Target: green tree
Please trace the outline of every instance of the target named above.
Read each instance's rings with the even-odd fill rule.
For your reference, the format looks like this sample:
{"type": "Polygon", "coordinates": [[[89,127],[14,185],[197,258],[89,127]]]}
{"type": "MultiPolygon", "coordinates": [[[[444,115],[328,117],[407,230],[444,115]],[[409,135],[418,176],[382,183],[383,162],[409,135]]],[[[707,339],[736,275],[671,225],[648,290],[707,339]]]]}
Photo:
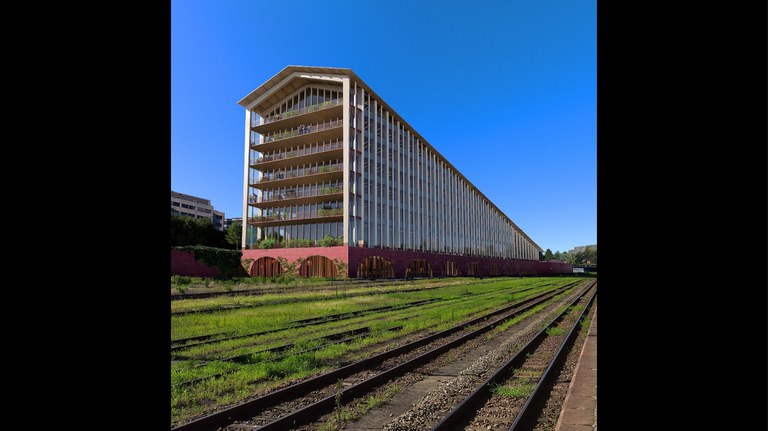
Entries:
{"type": "Polygon", "coordinates": [[[547,248],[544,253],[543,260],[550,260],[554,259],[554,256],[551,250],[552,249],[547,248]]]}
{"type": "Polygon", "coordinates": [[[582,265],[597,265],[597,250],[596,246],[587,246],[580,250],[577,254],[577,262],[582,265]]]}
{"type": "Polygon", "coordinates": [[[220,248],[230,248],[225,238],[224,232],[219,231],[213,227],[211,220],[203,218],[196,219],[188,216],[183,216],[171,215],[170,226],[170,234],[171,246],[188,246],[199,245],[220,248]]]}
{"type": "Polygon", "coordinates": [[[225,233],[225,238],[228,243],[235,249],[240,249],[242,237],[242,225],[241,221],[235,221],[229,227],[225,233]]]}
{"type": "Polygon", "coordinates": [[[563,260],[563,257],[561,252],[560,251],[556,251],[553,256],[554,259],[557,260],[563,260]]]}
{"type": "Polygon", "coordinates": [[[587,246],[581,246],[575,247],[569,252],[563,253],[564,259],[567,262],[576,265],[597,265],[597,245],[589,245],[587,246]]]}

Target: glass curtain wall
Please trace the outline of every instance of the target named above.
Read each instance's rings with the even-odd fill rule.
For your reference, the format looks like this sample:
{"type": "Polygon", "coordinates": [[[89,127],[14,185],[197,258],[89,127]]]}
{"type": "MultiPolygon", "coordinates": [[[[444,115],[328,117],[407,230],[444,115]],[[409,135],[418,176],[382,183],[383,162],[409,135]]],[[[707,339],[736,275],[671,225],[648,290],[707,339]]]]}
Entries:
{"type": "Polygon", "coordinates": [[[356,175],[351,175],[350,186],[354,196],[350,206],[350,243],[371,247],[488,257],[538,259],[535,248],[511,222],[490,204],[453,169],[444,162],[404,124],[364,88],[353,81],[350,87],[351,112],[351,168],[356,175]]]}

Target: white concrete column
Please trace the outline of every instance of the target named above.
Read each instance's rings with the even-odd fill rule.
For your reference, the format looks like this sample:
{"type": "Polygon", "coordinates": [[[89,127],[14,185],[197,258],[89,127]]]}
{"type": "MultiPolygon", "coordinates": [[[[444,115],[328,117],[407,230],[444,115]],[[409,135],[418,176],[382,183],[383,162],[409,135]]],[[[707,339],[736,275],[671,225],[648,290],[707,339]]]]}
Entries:
{"type": "Polygon", "coordinates": [[[382,168],[381,172],[382,176],[382,195],[381,199],[382,213],[382,233],[381,244],[382,248],[387,248],[391,247],[390,225],[390,221],[389,191],[392,186],[390,182],[388,173],[390,164],[389,153],[389,143],[390,131],[389,126],[392,120],[388,111],[382,111],[382,119],[384,122],[382,129],[382,168]]]}
{"type": "Polygon", "coordinates": [[[351,167],[350,158],[350,147],[351,143],[350,138],[350,83],[349,77],[342,80],[343,92],[342,102],[343,108],[343,197],[343,244],[349,246],[349,218],[350,180],[350,171],[351,167]]]}
{"type": "Polygon", "coordinates": [[[248,226],[248,218],[247,214],[248,210],[249,172],[250,138],[250,131],[251,111],[248,109],[245,110],[245,127],[244,172],[243,203],[243,218],[242,227],[241,248],[244,249],[246,245],[246,241],[248,226]]]}

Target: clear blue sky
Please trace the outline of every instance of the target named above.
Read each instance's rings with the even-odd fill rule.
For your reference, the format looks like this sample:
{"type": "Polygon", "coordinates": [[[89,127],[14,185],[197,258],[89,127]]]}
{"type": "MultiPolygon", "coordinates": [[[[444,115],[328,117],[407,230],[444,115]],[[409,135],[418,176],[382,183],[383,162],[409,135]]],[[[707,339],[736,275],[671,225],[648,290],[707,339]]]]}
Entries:
{"type": "Polygon", "coordinates": [[[171,186],[174,191],[210,198],[215,208],[232,217],[242,217],[244,110],[236,102],[288,65],[297,65],[351,68],[475,185],[544,249],[565,251],[579,245],[596,244],[596,0],[401,1],[242,1],[174,0],[171,12],[171,186]]]}

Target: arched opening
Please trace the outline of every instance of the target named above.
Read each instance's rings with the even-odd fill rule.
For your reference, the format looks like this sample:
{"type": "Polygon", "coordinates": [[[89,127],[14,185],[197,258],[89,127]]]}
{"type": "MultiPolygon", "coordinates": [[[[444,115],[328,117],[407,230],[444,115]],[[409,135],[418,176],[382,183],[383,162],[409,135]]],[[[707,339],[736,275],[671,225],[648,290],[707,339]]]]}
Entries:
{"type": "Polygon", "coordinates": [[[429,263],[424,259],[414,259],[409,265],[406,270],[405,274],[406,278],[411,277],[432,277],[433,275],[432,269],[429,263]]]}
{"type": "Polygon", "coordinates": [[[447,276],[457,276],[459,275],[459,271],[457,262],[448,260],[445,264],[444,267],[444,275],[447,276]]]}
{"type": "Polygon", "coordinates": [[[281,275],[282,269],[278,260],[274,258],[270,257],[262,257],[253,262],[250,275],[253,277],[273,277],[281,275]]]}
{"type": "Polygon", "coordinates": [[[370,256],[363,260],[358,267],[357,278],[394,278],[394,269],[390,261],[385,258],[377,256],[370,256]]]}
{"type": "Polygon", "coordinates": [[[303,277],[317,277],[336,278],[338,275],[338,270],[335,264],[332,260],[324,256],[314,255],[306,258],[302,263],[299,269],[299,275],[303,277]]]}

